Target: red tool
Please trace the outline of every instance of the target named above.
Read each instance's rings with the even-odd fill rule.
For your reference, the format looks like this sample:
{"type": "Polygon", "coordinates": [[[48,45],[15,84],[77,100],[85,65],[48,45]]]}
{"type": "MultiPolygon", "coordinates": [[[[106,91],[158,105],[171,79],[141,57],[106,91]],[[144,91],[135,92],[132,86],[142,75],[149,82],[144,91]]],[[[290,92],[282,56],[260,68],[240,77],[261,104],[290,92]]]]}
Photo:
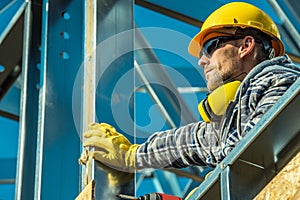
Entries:
{"type": "Polygon", "coordinates": [[[124,199],[137,200],[182,200],[182,198],[175,196],[159,193],[151,193],[149,194],[148,194],[138,197],[131,196],[122,194],[118,194],[117,197],[124,199]]]}

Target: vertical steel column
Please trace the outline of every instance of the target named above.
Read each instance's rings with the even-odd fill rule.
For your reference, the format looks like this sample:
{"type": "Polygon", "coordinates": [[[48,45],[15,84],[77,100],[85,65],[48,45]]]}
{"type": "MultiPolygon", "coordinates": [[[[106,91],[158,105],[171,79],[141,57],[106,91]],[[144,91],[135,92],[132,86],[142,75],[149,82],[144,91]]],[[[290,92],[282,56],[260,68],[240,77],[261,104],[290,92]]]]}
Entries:
{"type": "MultiPolygon", "coordinates": [[[[79,134],[76,129],[73,117],[72,101],[74,84],[76,76],[82,62],[82,29],[83,21],[82,17],[83,1],[76,1],[44,0],[42,6],[42,26],[40,86],[39,101],[37,151],[35,190],[34,199],[74,199],[78,193],[79,189],[79,171],[78,158],[80,154],[79,143],[80,145],[79,134]]],[[[76,109],[81,109],[79,104],[76,109]]]]}
{"type": "MultiPolygon", "coordinates": [[[[96,38],[97,42],[96,55],[97,68],[96,111],[97,121],[102,122],[106,122],[114,126],[120,132],[130,139],[133,144],[134,140],[134,105],[130,104],[134,102],[133,96],[134,92],[133,47],[133,0],[119,0],[113,1],[97,0],[97,16],[96,38]],[[125,112],[130,113],[128,117],[125,112]]],[[[122,185],[112,185],[109,180],[108,175],[104,172],[102,167],[95,163],[94,171],[95,187],[95,197],[97,200],[108,199],[118,199],[115,194],[121,193],[134,195],[134,178],[122,185]]],[[[124,176],[124,172],[116,172],[120,177],[124,176]]]]}
{"type": "Polygon", "coordinates": [[[24,24],[24,38],[22,63],[23,67],[21,76],[22,80],[20,111],[19,141],[18,147],[17,168],[16,178],[15,197],[16,200],[27,199],[34,199],[34,190],[35,168],[36,157],[37,137],[36,135],[37,131],[38,107],[38,92],[39,74],[40,52],[39,50],[41,25],[41,6],[28,1],[26,6],[24,24]]]}
{"type": "Polygon", "coordinates": [[[226,166],[221,173],[220,177],[221,191],[221,199],[224,200],[229,200],[231,199],[230,188],[230,166],[226,166]]]}
{"type": "MultiPolygon", "coordinates": [[[[84,17],[83,36],[83,47],[84,45],[83,54],[84,63],[83,66],[83,78],[82,115],[81,124],[83,134],[88,128],[88,123],[95,122],[96,110],[95,102],[96,88],[96,19],[97,5],[96,0],[91,0],[89,1],[84,1],[84,14],[83,19],[84,17]]],[[[86,167],[83,167],[82,170],[81,184],[82,184],[81,188],[87,185],[90,181],[94,179],[94,170],[90,170],[95,168],[94,162],[95,161],[91,159],[86,167]]]]}

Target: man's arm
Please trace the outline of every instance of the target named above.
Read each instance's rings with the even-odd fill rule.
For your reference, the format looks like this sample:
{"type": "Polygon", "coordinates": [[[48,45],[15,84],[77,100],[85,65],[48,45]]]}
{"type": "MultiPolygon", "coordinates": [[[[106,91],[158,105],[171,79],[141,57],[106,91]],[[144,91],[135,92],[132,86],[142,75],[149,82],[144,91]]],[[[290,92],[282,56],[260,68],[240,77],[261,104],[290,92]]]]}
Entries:
{"type": "MultiPolygon", "coordinates": [[[[148,168],[156,168],[173,167],[180,168],[185,167],[191,165],[200,165],[204,166],[206,157],[210,150],[209,144],[210,142],[206,141],[206,138],[202,138],[200,142],[198,137],[199,131],[205,132],[206,123],[202,122],[198,122],[196,123],[192,123],[182,127],[178,128],[155,133],[149,137],[147,141],[140,145],[137,151],[136,157],[137,159],[136,163],[137,169],[148,168]]],[[[214,143],[216,142],[214,137],[214,143]]]]}

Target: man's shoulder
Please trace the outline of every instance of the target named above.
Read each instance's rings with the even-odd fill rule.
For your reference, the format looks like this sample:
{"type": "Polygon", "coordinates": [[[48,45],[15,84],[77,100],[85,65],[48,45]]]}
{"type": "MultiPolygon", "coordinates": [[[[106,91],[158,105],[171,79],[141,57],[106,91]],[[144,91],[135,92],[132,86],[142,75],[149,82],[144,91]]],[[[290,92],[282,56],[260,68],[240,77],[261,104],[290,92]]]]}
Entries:
{"type": "Polygon", "coordinates": [[[271,66],[266,66],[258,71],[258,72],[247,77],[247,80],[244,81],[243,93],[247,95],[254,94],[260,94],[264,92],[262,91],[268,90],[275,87],[280,87],[285,86],[283,87],[287,88],[295,82],[300,76],[300,69],[299,71],[291,69],[290,68],[278,65],[269,65],[271,66]]]}
{"type": "Polygon", "coordinates": [[[257,79],[258,80],[279,79],[289,78],[294,77],[299,77],[300,75],[300,68],[294,64],[293,64],[289,58],[285,56],[282,56],[275,59],[265,61],[256,66],[249,74],[248,79],[253,81],[253,80],[257,79]]]}
{"type": "Polygon", "coordinates": [[[266,80],[266,81],[271,80],[281,79],[298,78],[300,75],[300,70],[299,72],[282,67],[275,67],[277,68],[266,69],[264,70],[260,73],[256,74],[256,76],[252,77],[252,79],[263,80],[261,81],[266,80]]]}
{"type": "Polygon", "coordinates": [[[288,56],[288,55],[285,54],[285,55],[274,58],[273,59],[264,61],[256,66],[255,68],[257,68],[257,72],[264,72],[266,73],[271,72],[280,74],[281,73],[289,73],[287,72],[298,74],[299,76],[300,72],[300,68],[294,64],[288,56]]]}

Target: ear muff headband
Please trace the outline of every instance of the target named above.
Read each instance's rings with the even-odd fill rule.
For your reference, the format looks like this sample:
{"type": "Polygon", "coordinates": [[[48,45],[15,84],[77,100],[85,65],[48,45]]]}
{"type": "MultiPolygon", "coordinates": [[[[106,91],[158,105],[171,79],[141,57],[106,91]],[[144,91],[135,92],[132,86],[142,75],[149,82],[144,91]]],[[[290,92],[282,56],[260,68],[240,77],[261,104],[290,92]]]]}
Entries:
{"type": "Polygon", "coordinates": [[[240,81],[234,81],[225,84],[212,91],[206,98],[199,103],[198,108],[200,114],[203,120],[208,123],[212,121],[216,121],[222,117],[222,116],[225,112],[229,104],[234,98],[237,90],[241,83],[240,81]]]}

